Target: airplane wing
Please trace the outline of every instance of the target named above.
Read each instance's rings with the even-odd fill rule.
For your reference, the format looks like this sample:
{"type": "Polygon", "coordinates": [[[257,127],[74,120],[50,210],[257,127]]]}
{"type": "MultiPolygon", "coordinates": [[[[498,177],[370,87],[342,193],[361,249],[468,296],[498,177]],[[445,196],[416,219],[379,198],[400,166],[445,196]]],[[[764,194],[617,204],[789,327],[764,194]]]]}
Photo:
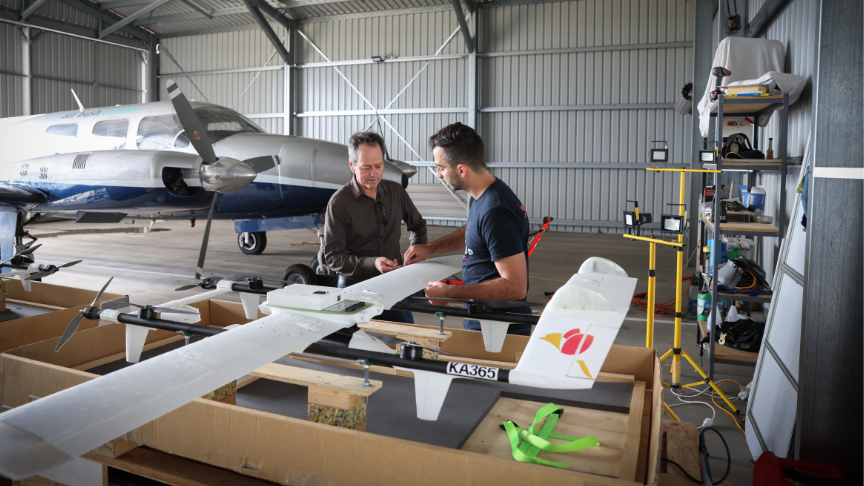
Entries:
{"type": "Polygon", "coordinates": [[[510,374],[510,383],[541,388],[570,389],[591,388],[602,366],[628,311],[637,279],[628,277],[621,267],[608,260],[595,257],[587,260],[573,277],[557,291],[545,308],[528,344],[517,366],[510,374]]]}
{"type": "Polygon", "coordinates": [[[372,279],[352,291],[353,298],[376,304],[353,314],[343,315],[305,311],[294,313],[283,311],[252,322],[35,401],[0,415],[0,475],[13,479],[22,479],[55,467],[155,419],[211,391],[291,352],[300,350],[340,329],[370,318],[400,299],[425,287],[429,281],[441,279],[457,271],[454,259],[445,257],[415,264],[372,279]]]}
{"type": "Polygon", "coordinates": [[[6,183],[0,183],[0,206],[9,206],[17,208],[45,203],[48,200],[46,194],[37,189],[20,184],[6,183]]]}

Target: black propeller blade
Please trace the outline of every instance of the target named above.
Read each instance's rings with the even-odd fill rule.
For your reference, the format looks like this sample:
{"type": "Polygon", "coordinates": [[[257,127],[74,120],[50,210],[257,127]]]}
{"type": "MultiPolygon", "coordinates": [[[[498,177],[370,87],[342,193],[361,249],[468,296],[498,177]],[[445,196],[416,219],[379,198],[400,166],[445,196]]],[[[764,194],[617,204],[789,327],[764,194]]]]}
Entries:
{"type": "Polygon", "coordinates": [[[52,275],[58,271],[62,268],[67,268],[75,265],[82,262],[84,260],[79,260],[71,262],[58,266],[51,266],[46,270],[41,271],[30,275],[24,278],[28,280],[35,280],[44,277],[52,275]]]}
{"type": "Polygon", "coordinates": [[[65,330],[55,350],[56,353],[72,336],[77,329],[82,318],[88,310],[94,306],[110,284],[114,277],[112,276],[99,292],[96,296],[94,300],[88,308],[83,309],[78,315],[74,317],[65,330]]]}
{"type": "Polygon", "coordinates": [[[212,164],[216,162],[217,158],[209,139],[206,128],[195,113],[191,105],[185,96],[173,80],[168,80],[166,84],[166,88],[181,124],[185,131],[187,137],[197,152],[202,158],[205,164],[212,164]]]}
{"type": "Polygon", "coordinates": [[[487,307],[496,309],[529,306],[541,306],[545,304],[533,302],[506,300],[492,300],[470,299],[461,299],[430,297],[409,297],[409,299],[427,301],[432,300],[483,305],[487,307]]]}
{"type": "Polygon", "coordinates": [[[210,208],[207,221],[197,264],[195,278],[195,282],[200,282],[206,256],[213,214],[218,200],[219,192],[214,193],[212,202],[210,208]]]}

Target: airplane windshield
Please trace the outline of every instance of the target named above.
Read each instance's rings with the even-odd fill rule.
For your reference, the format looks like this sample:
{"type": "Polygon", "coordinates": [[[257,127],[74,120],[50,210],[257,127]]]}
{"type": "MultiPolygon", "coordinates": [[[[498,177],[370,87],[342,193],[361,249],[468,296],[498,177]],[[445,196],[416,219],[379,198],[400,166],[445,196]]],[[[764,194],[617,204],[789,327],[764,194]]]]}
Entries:
{"type": "MultiPolygon", "coordinates": [[[[162,150],[176,148],[187,148],[190,143],[176,115],[162,115],[143,118],[138,126],[137,141],[138,148],[142,150],[162,150]]],[[[238,133],[248,132],[253,133],[265,133],[262,129],[237,112],[225,108],[208,107],[194,109],[202,123],[206,125],[209,139],[213,144],[238,133]]]]}

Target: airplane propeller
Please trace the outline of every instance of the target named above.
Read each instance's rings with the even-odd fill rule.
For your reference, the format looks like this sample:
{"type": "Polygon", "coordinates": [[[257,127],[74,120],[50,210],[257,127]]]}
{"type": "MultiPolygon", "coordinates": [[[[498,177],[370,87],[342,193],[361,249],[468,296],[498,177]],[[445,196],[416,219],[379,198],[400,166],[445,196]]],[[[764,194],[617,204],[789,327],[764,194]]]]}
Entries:
{"type": "Polygon", "coordinates": [[[196,285],[180,287],[176,290],[184,290],[200,285],[213,215],[220,195],[236,191],[245,187],[255,179],[258,173],[274,168],[281,163],[281,158],[275,155],[255,157],[241,161],[229,158],[218,158],[209,139],[207,129],[195,112],[188,100],[173,80],[167,80],[166,87],[181,125],[192,145],[203,161],[199,169],[199,176],[204,189],[214,193],[210,207],[195,274],[196,285]]]}
{"type": "Polygon", "coordinates": [[[82,309],[78,315],[74,317],[65,330],[55,350],[56,353],[72,336],[79,326],[81,319],[87,314],[91,312],[97,302],[110,284],[114,277],[112,276],[95,297],[93,302],[89,306],[84,309],[82,309]]]}
{"type": "Polygon", "coordinates": [[[495,309],[528,306],[541,306],[545,304],[533,302],[518,301],[510,300],[492,300],[470,299],[438,298],[440,297],[409,297],[410,300],[420,300],[427,301],[431,300],[440,301],[445,301],[457,303],[466,303],[474,305],[483,305],[487,307],[495,309]]]}
{"type": "Polygon", "coordinates": [[[64,264],[59,266],[51,265],[44,266],[44,269],[40,268],[42,271],[32,274],[26,277],[27,280],[35,280],[39,278],[46,277],[58,272],[62,268],[67,268],[82,262],[84,260],[79,260],[64,264]]]}

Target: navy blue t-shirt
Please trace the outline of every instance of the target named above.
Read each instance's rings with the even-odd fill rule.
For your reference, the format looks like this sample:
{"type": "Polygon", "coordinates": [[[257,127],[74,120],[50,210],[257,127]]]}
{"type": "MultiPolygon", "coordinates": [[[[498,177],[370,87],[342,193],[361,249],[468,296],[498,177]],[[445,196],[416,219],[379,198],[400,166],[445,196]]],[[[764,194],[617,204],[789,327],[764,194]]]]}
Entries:
{"type": "Polygon", "coordinates": [[[510,188],[497,177],[495,182],[486,189],[479,199],[470,198],[469,211],[465,234],[465,252],[463,257],[462,276],[465,284],[476,284],[494,278],[500,277],[494,262],[523,252],[527,260],[529,224],[525,208],[510,188]]]}
{"type": "MultiPolygon", "coordinates": [[[[494,262],[521,253],[525,255],[527,268],[527,252],[529,224],[525,208],[510,188],[498,178],[476,201],[472,197],[469,202],[469,212],[465,235],[466,250],[463,256],[462,279],[465,284],[474,284],[500,277],[494,262]]],[[[522,324],[511,324],[508,329],[509,334],[530,335],[532,325],[522,324]]],[[[531,314],[531,307],[523,306],[506,309],[488,309],[500,312],[531,314]]],[[[471,330],[480,330],[479,320],[463,319],[463,328],[471,330]]]]}

